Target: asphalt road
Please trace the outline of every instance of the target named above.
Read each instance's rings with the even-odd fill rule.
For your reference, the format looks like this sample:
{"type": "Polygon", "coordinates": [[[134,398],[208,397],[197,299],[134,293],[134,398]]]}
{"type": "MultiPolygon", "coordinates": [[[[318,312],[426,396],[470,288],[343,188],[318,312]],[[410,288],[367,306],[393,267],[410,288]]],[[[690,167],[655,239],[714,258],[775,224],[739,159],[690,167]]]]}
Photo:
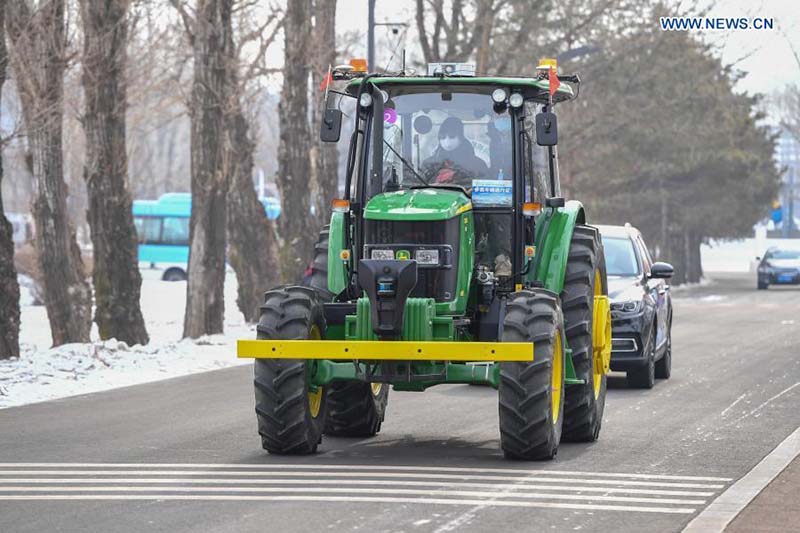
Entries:
{"type": "Polygon", "coordinates": [[[630,390],[621,376],[611,378],[601,439],[593,444],[564,444],[552,463],[505,462],[499,450],[496,393],[490,388],[445,385],[422,394],[392,392],[384,429],[375,439],[359,440],[324,438],[319,455],[299,458],[271,456],[262,451],[255,430],[250,366],[241,367],[0,411],[0,531],[320,531],[331,530],[410,531],[550,531],[679,531],[692,517],[800,425],[800,287],[756,292],[753,276],[718,275],[710,286],[675,292],[673,377],[649,391],[630,390]]]}

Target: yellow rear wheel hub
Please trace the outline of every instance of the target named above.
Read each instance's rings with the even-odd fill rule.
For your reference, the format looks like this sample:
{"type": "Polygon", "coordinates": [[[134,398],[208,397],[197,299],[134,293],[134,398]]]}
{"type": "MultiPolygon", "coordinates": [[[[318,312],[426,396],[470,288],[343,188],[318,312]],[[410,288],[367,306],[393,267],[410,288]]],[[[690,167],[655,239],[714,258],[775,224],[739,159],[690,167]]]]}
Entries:
{"type": "Polygon", "coordinates": [[[563,380],[563,349],[560,330],[558,330],[555,338],[552,363],[551,386],[551,392],[552,396],[551,403],[551,414],[553,424],[557,423],[560,412],[561,396],[561,391],[563,380]]]}
{"type": "Polygon", "coordinates": [[[380,395],[383,385],[383,383],[371,383],[371,389],[374,397],[375,396],[376,397],[380,395]]]}
{"type": "Polygon", "coordinates": [[[603,378],[608,372],[610,368],[611,340],[611,325],[610,308],[608,296],[603,294],[602,287],[602,279],[599,268],[595,273],[594,292],[593,329],[593,386],[595,398],[599,398],[603,378]]]}

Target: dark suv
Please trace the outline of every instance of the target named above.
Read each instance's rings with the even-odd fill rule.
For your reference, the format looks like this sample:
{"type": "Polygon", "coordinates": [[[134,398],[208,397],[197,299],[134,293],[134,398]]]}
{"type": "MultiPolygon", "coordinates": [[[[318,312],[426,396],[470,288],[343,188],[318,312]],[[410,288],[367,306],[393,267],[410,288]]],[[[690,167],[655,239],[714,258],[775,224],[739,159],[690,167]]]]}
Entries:
{"type": "Polygon", "coordinates": [[[636,228],[627,224],[623,226],[597,226],[602,234],[608,278],[608,291],[611,302],[612,328],[612,342],[611,371],[626,371],[629,385],[639,388],[652,388],[656,378],[669,379],[671,371],[671,338],[672,306],[668,282],[673,273],[673,267],[667,263],[653,261],[640,233],[636,228]]]}

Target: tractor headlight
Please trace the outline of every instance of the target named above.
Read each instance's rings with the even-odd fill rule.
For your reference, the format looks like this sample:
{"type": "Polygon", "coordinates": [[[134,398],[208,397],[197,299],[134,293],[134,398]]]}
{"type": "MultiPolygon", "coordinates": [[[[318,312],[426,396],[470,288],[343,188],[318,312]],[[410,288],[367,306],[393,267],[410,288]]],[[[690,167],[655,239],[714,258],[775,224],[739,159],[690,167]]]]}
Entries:
{"type": "Polygon", "coordinates": [[[494,103],[501,104],[505,102],[507,97],[507,94],[505,90],[501,88],[497,88],[492,92],[491,97],[494,103]]]}
{"type": "Polygon", "coordinates": [[[414,257],[417,263],[421,265],[439,265],[439,250],[416,250],[414,257]]]}
{"type": "Polygon", "coordinates": [[[373,102],[373,99],[371,94],[365,92],[364,91],[359,98],[359,105],[362,107],[367,108],[371,106],[373,102]]]}
{"type": "Polygon", "coordinates": [[[518,108],[522,106],[524,102],[524,98],[522,94],[518,93],[513,93],[509,98],[509,104],[514,108],[518,108]]]}
{"type": "Polygon", "coordinates": [[[370,256],[372,260],[394,260],[395,256],[393,250],[373,249],[371,252],[370,256]]]}

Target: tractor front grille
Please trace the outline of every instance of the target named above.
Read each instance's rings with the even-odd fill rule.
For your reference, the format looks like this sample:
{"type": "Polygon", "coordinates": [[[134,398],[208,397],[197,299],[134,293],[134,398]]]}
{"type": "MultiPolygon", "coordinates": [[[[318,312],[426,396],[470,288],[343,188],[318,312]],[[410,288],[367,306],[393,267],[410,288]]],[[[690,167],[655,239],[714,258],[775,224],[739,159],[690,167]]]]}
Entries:
{"type": "Polygon", "coordinates": [[[410,258],[414,258],[418,249],[439,249],[439,265],[434,267],[419,266],[417,284],[409,296],[424,298],[433,298],[438,302],[445,302],[455,300],[457,283],[459,248],[459,216],[445,221],[406,221],[366,220],[365,258],[370,258],[369,251],[373,249],[389,249],[395,252],[404,251],[409,253],[410,258]]]}

